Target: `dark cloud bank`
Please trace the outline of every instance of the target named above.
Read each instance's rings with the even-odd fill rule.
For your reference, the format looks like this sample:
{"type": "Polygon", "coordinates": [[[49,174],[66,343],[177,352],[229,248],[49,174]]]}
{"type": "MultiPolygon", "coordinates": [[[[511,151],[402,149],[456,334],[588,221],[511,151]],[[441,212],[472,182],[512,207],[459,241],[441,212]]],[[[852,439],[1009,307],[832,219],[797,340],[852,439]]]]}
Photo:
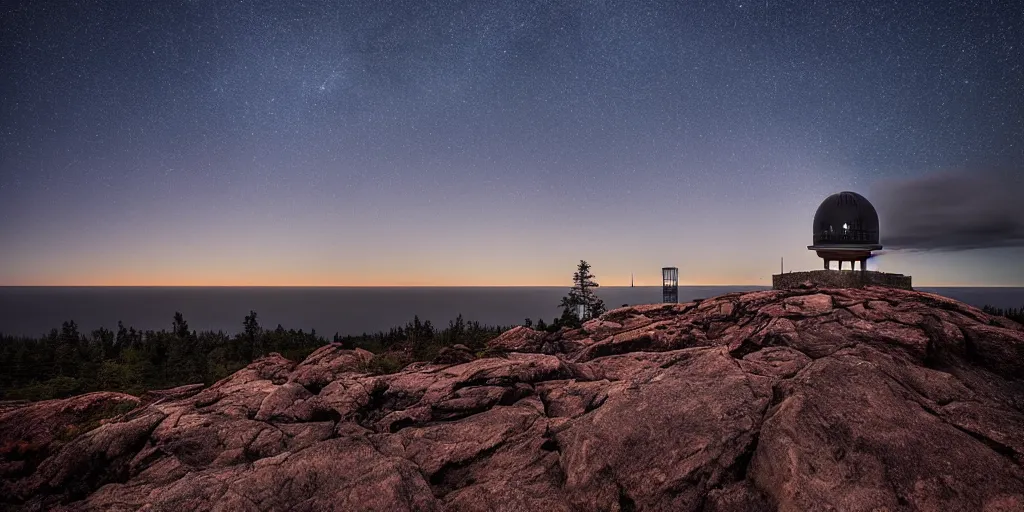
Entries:
{"type": "Polygon", "coordinates": [[[1024,247],[1024,177],[1021,170],[947,173],[885,183],[875,194],[875,203],[880,215],[882,242],[886,249],[922,251],[931,250],[951,251],[1005,247],[1024,247]]]}

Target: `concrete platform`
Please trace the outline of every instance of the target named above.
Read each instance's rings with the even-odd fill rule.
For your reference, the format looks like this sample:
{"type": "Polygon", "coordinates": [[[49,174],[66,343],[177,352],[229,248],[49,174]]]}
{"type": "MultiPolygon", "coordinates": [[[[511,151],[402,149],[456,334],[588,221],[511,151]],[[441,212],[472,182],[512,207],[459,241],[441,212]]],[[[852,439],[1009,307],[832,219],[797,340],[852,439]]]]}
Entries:
{"type": "Polygon", "coordinates": [[[882,286],[912,290],[912,276],[873,271],[847,270],[815,270],[817,271],[793,272],[773,275],[773,289],[788,289],[799,288],[803,284],[809,282],[820,287],[837,288],[857,288],[867,286],[882,286]]]}

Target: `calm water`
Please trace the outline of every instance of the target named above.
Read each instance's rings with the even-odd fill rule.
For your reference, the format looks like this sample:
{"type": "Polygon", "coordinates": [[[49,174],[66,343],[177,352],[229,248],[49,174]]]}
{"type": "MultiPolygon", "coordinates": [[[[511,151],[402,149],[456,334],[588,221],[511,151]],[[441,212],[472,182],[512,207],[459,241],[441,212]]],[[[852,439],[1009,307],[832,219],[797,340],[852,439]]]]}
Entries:
{"type": "MultiPolygon", "coordinates": [[[[98,287],[0,287],[0,333],[38,336],[68,320],[75,320],[83,332],[102,326],[113,329],[120,319],[128,326],[145,329],[170,329],[174,312],[182,311],[191,328],[201,330],[222,330],[232,333],[241,331],[243,318],[251,309],[256,311],[263,327],[273,328],[279,323],[288,328],[316,329],[321,334],[354,334],[384,329],[403,324],[417,315],[436,324],[445,324],[460,313],[467,319],[489,324],[506,325],[519,324],[526,318],[551,320],[559,314],[557,303],[567,291],[566,287],[382,288],[185,288],[163,287],[144,288],[98,287]]],[[[1024,305],[1024,288],[919,288],[977,306],[1018,307],[1024,305]]],[[[610,309],[621,305],[661,302],[660,287],[602,287],[598,292],[610,309]]],[[[765,289],[753,286],[735,287],[680,287],[680,302],[738,291],[765,289]]]]}

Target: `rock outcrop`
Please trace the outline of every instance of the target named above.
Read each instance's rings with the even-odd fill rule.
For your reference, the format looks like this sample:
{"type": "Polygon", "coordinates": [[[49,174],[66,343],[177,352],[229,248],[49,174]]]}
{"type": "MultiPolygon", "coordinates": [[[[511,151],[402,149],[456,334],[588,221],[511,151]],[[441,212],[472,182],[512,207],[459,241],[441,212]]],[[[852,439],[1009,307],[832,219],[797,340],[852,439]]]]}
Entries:
{"type": "Polygon", "coordinates": [[[861,289],[814,289],[739,293],[691,303],[639,306],[616,309],[576,330],[549,334],[518,327],[494,341],[482,359],[459,347],[390,375],[365,374],[371,354],[328,345],[298,364],[273,354],[206,389],[183,388],[143,401],[110,392],[23,406],[0,415],[2,502],[6,508],[30,510],[438,510],[479,511],[674,510],[689,511],[826,510],[1024,510],[1024,326],[931,294],[869,287],[861,289]],[[134,406],[72,435],[62,431],[76,415],[83,424],[91,403],[111,402],[134,406]],[[29,456],[10,448],[23,440],[34,447],[29,456]]]}

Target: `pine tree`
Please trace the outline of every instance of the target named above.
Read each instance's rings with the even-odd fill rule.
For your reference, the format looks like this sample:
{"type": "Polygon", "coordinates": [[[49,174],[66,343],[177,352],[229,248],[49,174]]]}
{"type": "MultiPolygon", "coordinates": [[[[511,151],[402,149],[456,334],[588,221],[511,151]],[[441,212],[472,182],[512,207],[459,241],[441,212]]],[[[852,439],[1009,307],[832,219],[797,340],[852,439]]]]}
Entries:
{"type": "Polygon", "coordinates": [[[250,360],[254,360],[261,352],[258,346],[258,339],[262,333],[262,329],[258,322],[256,311],[251,310],[249,315],[246,315],[243,322],[245,337],[249,343],[250,360]]]}
{"type": "Polygon", "coordinates": [[[122,347],[126,346],[130,341],[128,335],[128,330],[124,327],[123,323],[120,319],[118,322],[118,328],[115,340],[118,345],[122,347]]]}
{"type": "Polygon", "coordinates": [[[452,345],[460,342],[459,340],[464,336],[465,330],[465,321],[460,313],[454,321],[450,321],[449,326],[447,330],[448,334],[447,344],[452,345]]]}
{"type": "Polygon", "coordinates": [[[178,312],[175,312],[173,320],[173,332],[180,338],[186,338],[189,334],[189,328],[187,323],[184,319],[182,313],[178,312]]]}
{"type": "Polygon", "coordinates": [[[580,260],[577,270],[574,274],[573,279],[574,284],[567,296],[563,298],[559,306],[563,309],[562,315],[559,319],[563,325],[577,326],[586,320],[597,317],[606,311],[603,301],[593,291],[600,285],[595,281],[595,277],[591,272],[591,265],[584,260],[580,260]]]}

